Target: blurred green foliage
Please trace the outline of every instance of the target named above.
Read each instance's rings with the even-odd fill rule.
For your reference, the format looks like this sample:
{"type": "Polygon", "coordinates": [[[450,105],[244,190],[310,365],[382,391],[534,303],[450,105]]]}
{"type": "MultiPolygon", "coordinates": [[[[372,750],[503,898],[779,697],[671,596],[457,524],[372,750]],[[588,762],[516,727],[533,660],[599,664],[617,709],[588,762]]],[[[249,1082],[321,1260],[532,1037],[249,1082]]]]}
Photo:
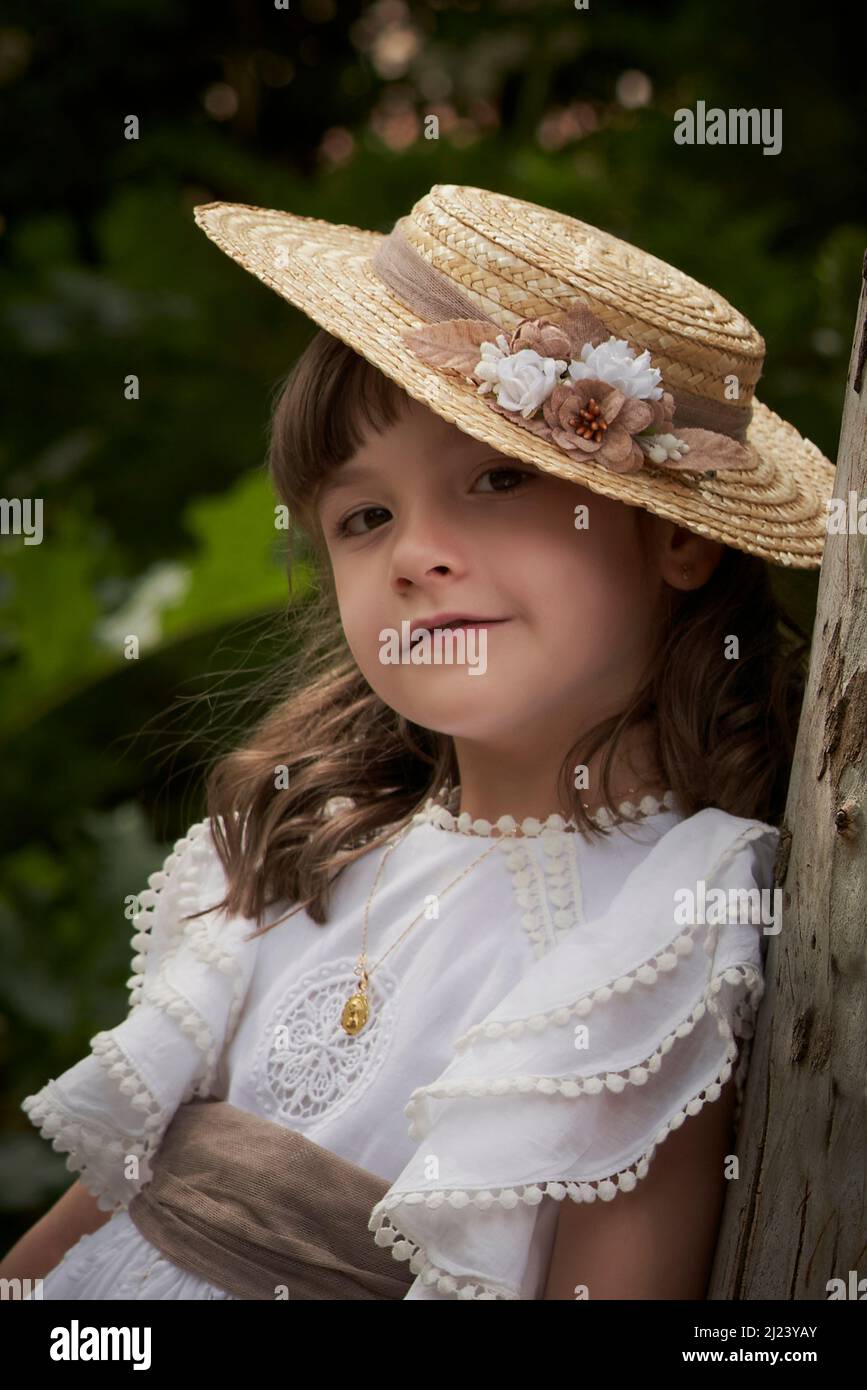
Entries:
{"type": "MultiPolygon", "coordinates": [[[[633,241],[721,291],[761,329],[769,355],[758,395],[834,458],[865,243],[857,46],[821,7],[687,0],[577,10],[563,0],[340,3],[302,0],[279,12],[271,4],[97,0],[80,10],[54,0],[18,1],[0,19],[0,72],[7,154],[0,177],[0,324],[5,351],[0,469],[4,497],[44,497],[46,534],[39,547],[0,537],[0,736],[3,740],[5,834],[0,857],[0,1054],[3,1062],[0,1190],[9,1243],[72,1179],[20,1111],[20,1100],[85,1054],[90,1036],[124,1017],[131,931],[121,909],[190,822],[202,815],[202,768],[243,731],[234,713],[251,675],[293,651],[282,542],[264,464],[270,397],[315,327],[222,255],[193,224],[192,206],[214,199],[252,203],[385,231],[436,181],[481,185],[555,207],[633,241]],[[770,158],[757,147],[675,146],[672,113],[703,98],[708,106],[780,108],[784,149],[770,158]],[[440,139],[424,139],[423,119],[438,114],[440,139]],[[138,660],[124,657],[124,636],[139,634],[138,660]],[[141,121],[138,141],[122,137],[130,113],[141,121]],[[139,376],[141,399],[125,398],[128,375],[139,376]],[[162,716],[191,684],[172,726],[162,716]]],[[[807,627],[814,611],[816,575],[774,571],[781,595],[807,627]]],[[[303,602],[310,574],[302,563],[295,602],[303,602]]]]}

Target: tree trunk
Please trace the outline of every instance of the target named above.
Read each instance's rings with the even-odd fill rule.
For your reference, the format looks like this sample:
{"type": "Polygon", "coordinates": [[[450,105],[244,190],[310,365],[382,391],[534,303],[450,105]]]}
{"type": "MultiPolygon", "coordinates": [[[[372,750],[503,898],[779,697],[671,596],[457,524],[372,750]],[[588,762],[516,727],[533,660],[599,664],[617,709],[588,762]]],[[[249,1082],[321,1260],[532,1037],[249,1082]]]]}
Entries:
{"type": "MultiPolygon", "coordinates": [[[[728,1187],[708,1299],[817,1299],[856,1297],[857,1276],[867,1280],[865,1190],[867,1167],[867,772],[864,756],[867,709],[867,535],[828,533],[820,578],[807,689],[802,712],[774,881],[783,891],[782,932],[767,938],[766,992],[758,1013],[736,1151],[740,1160],[740,1178],[728,1187]]],[[[867,251],[846,395],[833,497],[867,504],[867,251]]]]}

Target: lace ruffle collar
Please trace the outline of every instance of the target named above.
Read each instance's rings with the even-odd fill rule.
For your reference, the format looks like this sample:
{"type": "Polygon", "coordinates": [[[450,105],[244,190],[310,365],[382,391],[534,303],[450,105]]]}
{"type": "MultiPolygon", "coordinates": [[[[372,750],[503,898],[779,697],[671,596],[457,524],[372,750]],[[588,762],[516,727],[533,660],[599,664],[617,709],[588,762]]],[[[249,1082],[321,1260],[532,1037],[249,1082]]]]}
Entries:
{"type": "MultiPolygon", "coordinates": [[[[530,816],[519,822],[510,815],[501,816],[495,823],[482,818],[473,818],[467,811],[455,816],[453,808],[458,799],[459,787],[448,796],[449,806],[442,803],[448,789],[442,788],[438,798],[429,797],[423,809],[413,815],[413,824],[428,823],[446,831],[492,838],[494,829],[502,836],[517,834],[533,837],[548,831],[574,833],[578,829],[574,816],[567,819],[558,813],[552,813],[543,821],[530,816]]],[[[626,800],[617,806],[618,817],[626,821],[637,821],[676,810],[674,793],[668,789],[661,800],[647,795],[637,803],[626,800]]],[[[601,828],[608,828],[618,822],[609,810],[603,807],[591,814],[590,819],[601,828]]]]}

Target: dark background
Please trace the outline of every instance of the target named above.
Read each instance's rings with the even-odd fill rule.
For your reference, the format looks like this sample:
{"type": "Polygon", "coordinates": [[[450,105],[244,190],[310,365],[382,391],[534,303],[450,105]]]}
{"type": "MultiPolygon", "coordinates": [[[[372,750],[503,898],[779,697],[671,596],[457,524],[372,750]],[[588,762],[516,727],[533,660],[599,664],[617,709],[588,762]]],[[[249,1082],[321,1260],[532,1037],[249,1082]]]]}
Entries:
{"type": "MultiPolygon", "coordinates": [[[[507,0],[484,4],[293,0],[287,12],[266,3],[91,0],[85,5],[6,3],[0,24],[3,164],[0,176],[0,307],[3,351],[0,486],[4,497],[43,497],[45,537],[38,547],[0,536],[0,718],[3,836],[0,852],[0,1224],[4,1249],[73,1179],[20,1109],[20,1101],[87,1053],[91,1036],[126,1016],[131,928],[122,907],[203,808],[201,778],[208,761],[239,735],[261,706],[249,682],[292,647],[283,553],[263,465],[272,393],[315,327],[217,250],[193,223],[193,205],[216,199],[273,207],[384,231],[437,181],[479,185],[555,207],[636,243],[719,290],[765,335],[769,360],[757,394],[834,458],[865,243],[862,46],[828,6],[683,0],[636,5],[507,0]],[[709,106],[782,108],[783,152],[764,156],[761,146],[675,146],[673,112],[701,100],[709,106]],[[139,660],[124,660],[121,640],[131,630],[142,637],[139,660]],[[140,376],[141,400],[124,399],[124,377],[140,376]],[[440,139],[424,139],[423,117],[440,116],[440,139]],[[124,120],[139,117],[140,139],[124,139],[124,120]]],[[[803,623],[812,624],[817,574],[774,570],[781,594],[803,623]]]]}

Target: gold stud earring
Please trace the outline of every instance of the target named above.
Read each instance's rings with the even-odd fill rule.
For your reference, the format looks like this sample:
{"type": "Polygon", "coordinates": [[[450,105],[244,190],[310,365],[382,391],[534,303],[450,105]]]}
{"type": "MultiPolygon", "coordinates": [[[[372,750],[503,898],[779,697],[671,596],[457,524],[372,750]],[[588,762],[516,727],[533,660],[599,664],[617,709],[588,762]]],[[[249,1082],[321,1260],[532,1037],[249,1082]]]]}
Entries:
{"type": "Polygon", "coordinates": [[[681,577],[684,582],[688,581],[691,573],[692,566],[687,564],[681,564],[681,577]]]}

